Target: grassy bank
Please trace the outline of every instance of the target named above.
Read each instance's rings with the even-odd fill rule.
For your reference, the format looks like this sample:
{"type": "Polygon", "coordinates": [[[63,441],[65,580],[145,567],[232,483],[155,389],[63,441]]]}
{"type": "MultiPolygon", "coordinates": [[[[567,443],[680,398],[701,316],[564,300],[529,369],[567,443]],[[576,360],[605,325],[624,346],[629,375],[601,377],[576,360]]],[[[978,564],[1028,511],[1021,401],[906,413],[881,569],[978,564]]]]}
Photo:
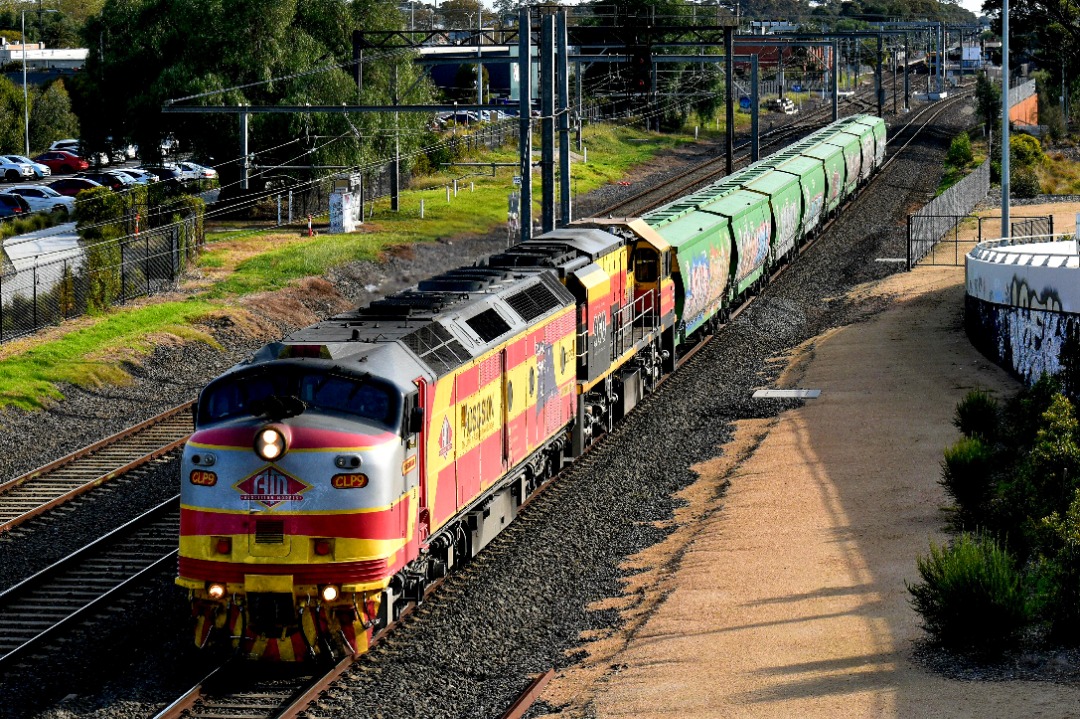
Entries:
{"type": "MultiPolygon", "coordinates": [[[[207,248],[198,262],[204,278],[187,288],[191,298],[185,301],[162,301],[135,308],[121,307],[103,315],[86,317],[69,325],[72,329],[50,339],[30,337],[0,348],[0,407],[11,405],[31,409],[61,398],[60,383],[88,386],[126,381],[120,361],[147,354],[164,337],[213,342],[194,325],[214,312],[227,311],[232,300],[246,294],[278,289],[304,277],[324,275],[331,268],[359,260],[376,260],[389,246],[481,235],[506,225],[507,195],[513,188],[514,168],[498,168],[495,173],[463,175],[478,168],[452,168],[440,174],[418,179],[401,197],[401,211],[389,212],[388,200],[376,203],[374,215],[357,234],[303,237],[295,229],[208,233],[207,248]],[[458,194],[448,202],[445,188],[458,178],[458,194]],[[420,218],[420,202],[424,201],[424,219],[420,218]]],[[[599,125],[586,128],[588,163],[573,164],[572,189],[578,195],[623,178],[631,169],[649,162],[656,154],[690,140],[685,136],[661,135],[630,128],[599,125]]],[[[517,150],[512,148],[470,157],[471,162],[516,162],[517,150]]]]}

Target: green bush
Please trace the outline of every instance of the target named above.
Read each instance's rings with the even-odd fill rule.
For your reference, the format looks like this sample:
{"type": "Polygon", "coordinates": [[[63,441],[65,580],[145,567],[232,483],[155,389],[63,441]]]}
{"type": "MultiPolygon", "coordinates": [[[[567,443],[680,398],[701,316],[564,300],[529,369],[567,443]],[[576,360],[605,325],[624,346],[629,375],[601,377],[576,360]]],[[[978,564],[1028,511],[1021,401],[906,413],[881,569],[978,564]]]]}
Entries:
{"type": "Polygon", "coordinates": [[[1047,516],[1054,512],[1062,514],[1066,511],[1080,483],[1080,445],[1077,434],[1080,429],[1072,404],[1063,394],[1054,395],[1049,408],[1042,415],[1025,470],[1033,485],[1037,496],[1033,497],[1033,507],[1032,516],[1037,519],[1047,516]]]}
{"type": "Polygon", "coordinates": [[[1021,167],[1011,170],[1011,176],[1010,195],[1020,198],[1032,198],[1038,196],[1041,192],[1041,185],[1035,171],[1027,167],[1021,167]]]}
{"type": "Polygon", "coordinates": [[[1021,167],[1030,168],[1042,163],[1046,159],[1038,138],[1024,134],[1015,134],[1010,137],[1010,158],[1014,168],[1021,167]]]}
{"type": "Polygon", "coordinates": [[[970,139],[966,132],[962,132],[952,140],[947,155],[947,159],[954,167],[961,168],[965,167],[973,161],[973,154],[970,139]]]}
{"type": "Polygon", "coordinates": [[[926,630],[945,647],[963,651],[996,652],[1014,644],[1031,617],[1025,586],[1011,556],[992,539],[965,533],[950,547],[939,547],[931,543],[929,556],[919,557],[917,563],[922,583],[907,586],[912,596],[912,605],[922,618],[926,630]]]}
{"type": "Polygon", "coordinates": [[[1043,373],[1033,385],[1023,389],[1009,401],[1004,417],[1011,443],[1022,452],[1026,452],[1034,441],[1040,426],[1042,416],[1050,407],[1055,397],[1063,392],[1060,380],[1055,376],[1043,373]]]}
{"type": "Polygon", "coordinates": [[[978,437],[964,437],[945,451],[942,466],[942,476],[939,482],[955,503],[957,511],[957,523],[959,527],[973,529],[983,523],[987,503],[994,485],[993,475],[994,465],[994,455],[990,446],[978,437]]]}
{"type": "Polygon", "coordinates": [[[1056,512],[1043,519],[1042,528],[1048,541],[1042,556],[1034,567],[1036,613],[1046,624],[1052,640],[1072,645],[1080,644],[1080,491],[1076,491],[1064,516],[1056,512]]]}
{"type": "Polygon", "coordinates": [[[988,393],[979,389],[975,389],[968,392],[956,407],[953,423],[965,437],[980,437],[989,442],[995,442],[998,436],[999,416],[999,410],[997,400],[988,393]]]}

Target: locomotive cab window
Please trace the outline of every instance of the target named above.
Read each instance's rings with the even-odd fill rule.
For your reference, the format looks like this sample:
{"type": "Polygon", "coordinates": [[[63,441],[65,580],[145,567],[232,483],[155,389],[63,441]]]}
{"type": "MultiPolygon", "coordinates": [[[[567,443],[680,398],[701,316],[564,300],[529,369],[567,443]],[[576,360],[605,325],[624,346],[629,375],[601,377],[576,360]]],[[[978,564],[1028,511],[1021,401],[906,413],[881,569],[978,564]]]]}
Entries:
{"type": "Polygon", "coordinates": [[[395,430],[400,426],[402,399],[396,388],[378,380],[303,369],[286,370],[279,368],[272,373],[263,371],[227,376],[207,387],[199,403],[199,425],[248,416],[282,419],[306,412],[324,412],[362,418],[395,430]]]}
{"type": "Polygon", "coordinates": [[[657,252],[653,248],[639,246],[634,255],[634,272],[636,281],[642,283],[649,283],[656,282],[659,276],[659,257],[657,252]]]}

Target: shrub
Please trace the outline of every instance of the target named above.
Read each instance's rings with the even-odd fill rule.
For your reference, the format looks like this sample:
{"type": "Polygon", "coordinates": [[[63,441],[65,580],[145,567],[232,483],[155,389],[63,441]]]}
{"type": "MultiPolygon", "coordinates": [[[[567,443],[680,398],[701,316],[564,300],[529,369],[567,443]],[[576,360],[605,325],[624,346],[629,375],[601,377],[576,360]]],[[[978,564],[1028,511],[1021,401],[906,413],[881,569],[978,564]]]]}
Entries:
{"type": "Polygon", "coordinates": [[[1011,135],[1010,142],[1010,157],[1014,167],[1033,167],[1043,162],[1045,158],[1041,145],[1038,139],[1032,136],[1024,134],[1011,135]]]}
{"type": "Polygon", "coordinates": [[[998,402],[988,393],[979,389],[975,389],[968,392],[965,396],[957,405],[953,422],[959,431],[967,437],[980,437],[989,442],[995,442],[998,435],[999,415],[998,402]]]}
{"type": "Polygon", "coordinates": [[[931,543],[929,556],[919,557],[917,563],[922,583],[907,586],[912,596],[912,605],[922,618],[927,631],[944,646],[962,651],[995,652],[1014,644],[1031,616],[1023,581],[1011,556],[992,539],[965,533],[950,547],[939,547],[931,543]]]}
{"type": "Polygon", "coordinates": [[[1066,329],[1066,335],[1059,353],[1059,361],[1060,371],[1058,376],[1061,383],[1063,392],[1075,403],[1080,394],[1080,326],[1075,322],[1069,322],[1066,329]]]}
{"type": "Polygon", "coordinates": [[[973,156],[970,139],[966,132],[961,132],[951,143],[947,155],[947,159],[954,167],[961,168],[965,167],[973,161],[973,156]]]}
{"type": "Polygon", "coordinates": [[[1052,142],[1059,142],[1066,134],[1065,118],[1061,108],[1055,105],[1039,112],[1039,117],[1040,121],[1046,128],[1047,135],[1052,142]]]}
{"type": "Polygon", "coordinates": [[[1037,494],[1033,499],[1033,517],[1038,518],[1049,516],[1052,512],[1065,513],[1080,481],[1080,445],[1077,440],[1080,428],[1072,404],[1063,394],[1054,395],[1049,408],[1043,414],[1028,460],[1026,470],[1037,494]]]}
{"type": "Polygon", "coordinates": [[[1034,569],[1036,606],[1037,615],[1047,624],[1052,639],[1072,645],[1080,644],[1080,491],[1076,491],[1064,517],[1056,512],[1043,519],[1042,524],[1051,544],[1034,569]]]}
{"type": "Polygon", "coordinates": [[[994,456],[990,446],[978,437],[966,437],[961,439],[945,451],[942,466],[942,478],[938,481],[956,504],[957,512],[957,524],[963,528],[974,528],[982,523],[988,498],[994,486],[993,475],[994,456]]]}
{"type": "Polygon", "coordinates": [[[1010,195],[1020,198],[1032,198],[1038,196],[1041,192],[1041,185],[1035,171],[1027,167],[1020,167],[1011,171],[1011,176],[1010,195]]]}

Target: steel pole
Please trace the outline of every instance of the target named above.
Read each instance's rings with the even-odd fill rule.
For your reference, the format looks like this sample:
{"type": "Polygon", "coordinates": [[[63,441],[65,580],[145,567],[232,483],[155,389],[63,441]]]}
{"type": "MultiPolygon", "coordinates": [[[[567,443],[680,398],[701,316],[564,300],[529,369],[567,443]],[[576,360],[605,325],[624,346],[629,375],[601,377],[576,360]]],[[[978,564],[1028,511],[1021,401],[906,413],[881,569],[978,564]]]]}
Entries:
{"type": "Polygon", "coordinates": [[[759,90],[758,86],[759,80],[759,56],[756,54],[751,54],[751,88],[750,92],[751,108],[751,162],[756,162],[759,158],[759,90]]]}
{"type": "Polygon", "coordinates": [[[905,111],[910,111],[910,105],[909,69],[910,63],[909,34],[905,33],[904,38],[904,47],[905,59],[903,79],[904,91],[904,107],[905,111]]]}
{"type": "Polygon", "coordinates": [[[570,123],[569,108],[569,72],[567,19],[565,10],[559,10],[556,19],[557,65],[557,92],[559,123],[560,213],[561,221],[559,226],[567,226],[572,220],[571,195],[570,123]]]}
{"type": "Polygon", "coordinates": [[[541,137],[541,209],[542,231],[546,233],[555,229],[554,190],[555,186],[554,175],[555,154],[554,150],[555,138],[555,97],[554,16],[549,13],[541,17],[540,60],[541,137]]]}
{"type": "Polygon", "coordinates": [[[724,29],[725,64],[726,127],[726,171],[728,175],[734,173],[734,118],[733,67],[734,54],[733,43],[734,28],[727,25],[724,29]]]}
{"type": "Polygon", "coordinates": [[[830,49],[830,55],[829,62],[831,75],[832,95],[832,121],[838,121],[838,81],[836,64],[836,60],[838,56],[838,42],[834,40],[830,49]]]}
{"type": "Polygon", "coordinates": [[[25,121],[24,128],[25,133],[24,140],[24,146],[26,157],[30,157],[29,134],[29,112],[27,82],[27,70],[26,57],[27,47],[25,31],[25,9],[22,10],[21,23],[22,64],[24,104],[24,117],[25,121]]]}
{"type": "Polygon", "coordinates": [[[1001,164],[1001,181],[1002,205],[1001,238],[1007,238],[1011,237],[1010,212],[1010,129],[1009,116],[1010,110],[1009,83],[1009,5],[1008,0],[1003,0],[1002,19],[1002,115],[1001,146],[1002,155],[1001,164]]]}
{"type": "Polygon", "coordinates": [[[519,10],[519,55],[518,60],[519,78],[519,150],[521,165],[521,197],[519,210],[520,216],[520,241],[528,241],[532,235],[532,158],[531,153],[532,137],[531,114],[532,77],[531,62],[531,15],[528,7],[524,7],[519,10]]]}
{"type": "Polygon", "coordinates": [[[248,129],[249,115],[245,113],[239,113],[240,150],[241,164],[241,189],[245,190],[249,190],[249,168],[250,166],[248,154],[248,129]]]}
{"type": "Polygon", "coordinates": [[[877,53],[875,75],[875,84],[877,103],[877,116],[882,118],[883,114],[884,93],[883,86],[883,70],[882,65],[883,59],[882,34],[877,34],[877,53]]]}

